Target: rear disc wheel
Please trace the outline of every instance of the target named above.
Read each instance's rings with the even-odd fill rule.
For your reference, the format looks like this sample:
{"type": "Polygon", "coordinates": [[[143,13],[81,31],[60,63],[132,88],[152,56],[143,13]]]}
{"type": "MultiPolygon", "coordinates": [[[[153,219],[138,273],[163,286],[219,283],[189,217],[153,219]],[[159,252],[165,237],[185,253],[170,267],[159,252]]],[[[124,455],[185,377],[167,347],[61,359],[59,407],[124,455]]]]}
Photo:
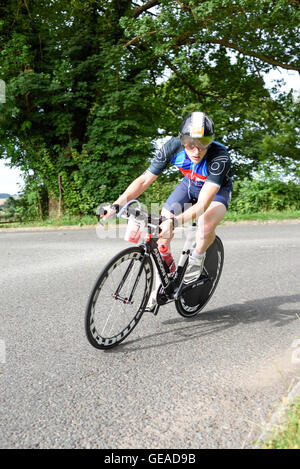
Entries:
{"type": "Polygon", "coordinates": [[[189,288],[185,290],[175,303],[176,308],[179,314],[184,317],[192,317],[199,313],[205,306],[212,296],[216,288],[222,273],[224,258],[224,250],[222,242],[220,238],[217,235],[214,242],[207,250],[203,271],[201,276],[204,280],[203,285],[195,286],[195,282],[189,288]]]}

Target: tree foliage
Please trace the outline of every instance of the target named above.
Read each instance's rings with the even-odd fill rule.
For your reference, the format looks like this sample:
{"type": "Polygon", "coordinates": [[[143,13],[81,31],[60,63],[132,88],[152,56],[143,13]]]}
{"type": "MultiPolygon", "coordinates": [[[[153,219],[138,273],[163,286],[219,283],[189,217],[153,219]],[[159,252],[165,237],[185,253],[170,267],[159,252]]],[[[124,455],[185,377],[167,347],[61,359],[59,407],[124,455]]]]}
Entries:
{"type": "MultiPolygon", "coordinates": [[[[186,113],[196,109],[204,110],[213,116],[217,131],[217,138],[228,146],[233,157],[236,177],[242,178],[263,161],[285,165],[299,161],[299,145],[297,138],[299,123],[299,107],[290,93],[284,95],[278,82],[271,93],[265,86],[264,74],[276,67],[289,70],[299,70],[297,47],[299,16],[298,2],[294,0],[263,0],[256,2],[248,0],[164,0],[156,1],[106,0],[0,0],[0,78],[6,82],[6,103],[0,105],[0,158],[9,158],[12,164],[26,173],[27,194],[36,193],[35,202],[40,217],[47,211],[89,213],[99,202],[116,198],[132,179],[145,169],[154,150],[154,141],[159,137],[177,134],[180,121],[186,113]]],[[[164,179],[166,184],[177,176],[168,172],[164,179]]]]}
{"type": "Polygon", "coordinates": [[[235,174],[246,175],[253,166],[257,167],[261,161],[269,160],[270,164],[280,161],[282,165],[287,165],[286,157],[299,160],[299,105],[293,101],[292,93],[286,95],[281,92],[280,82],[274,86],[272,93],[266,89],[264,75],[274,67],[299,71],[299,57],[297,53],[297,35],[299,31],[299,11],[296,2],[266,0],[257,2],[247,1],[212,0],[206,1],[160,1],[147,3],[152,6],[156,4],[155,14],[148,14],[146,9],[139,18],[123,18],[121,22],[129,40],[125,43],[125,47],[135,47],[152,52],[171,72],[170,78],[162,85],[165,107],[164,122],[170,123],[165,126],[166,134],[174,131],[186,113],[198,108],[204,109],[213,116],[217,130],[217,136],[231,149],[235,165],[235,174]]]}

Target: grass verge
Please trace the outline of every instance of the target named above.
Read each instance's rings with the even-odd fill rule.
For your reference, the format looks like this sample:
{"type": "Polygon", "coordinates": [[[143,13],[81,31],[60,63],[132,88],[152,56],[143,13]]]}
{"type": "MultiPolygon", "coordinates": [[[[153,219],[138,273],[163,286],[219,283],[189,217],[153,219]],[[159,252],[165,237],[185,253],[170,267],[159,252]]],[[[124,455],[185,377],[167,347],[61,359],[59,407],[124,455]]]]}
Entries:
{"type": "Polygon", "coordinates": [[[288,211],[280,211],[257,212],[242,214],[229,210],[224,219],[224,221],[234,221],[255,220],[259,221],[276,220],[295,219],[300,218],[300,210],[288,211]]]}
{"type": "MultiPolygon", "coordinates": [[[[82,226],[97,225],[97,217],[90,215],[81,217],[79,216],[62,216],[61,218],[57,218],[41,220],[40,219],[21,222],[1,223],[0,221],[0,228],[8,228],[45,227],[71,226],[82,226]]],[[[110,220],[108,223],[112,222],[110,220]]]]}
{"type": "Polygon", "coordinates": [[[287,419],[278,428],[274,429],[272,437],[266,442],[262,445],[262,449],[300,449],[300,396],[298,396],[291,405],[288,412],[287,419]]]}
{"type": "MultiPolygon", "coordinates": [[[[96,217],[92,215],[82,216],[64,216],[58,219],[33,220],[29,221],[8,223],[0,223],[0,228],[45,227],[68,226],[79,226],[96,225],[97,221],[96,217]]],[[[277,211],[263,212],[259,212],[243,214],[235,212],[229,210],[224,219],[224,221],[230,221],[234,222],[252,220],[252,221],[283,220],[300,218],[300,210],[276,212],[277,211]]],[[[126,223],[126,220],[120,218],[119,223],[126,223]]],[[[115,221],[110,219],[109,223],[115,221]]]]}

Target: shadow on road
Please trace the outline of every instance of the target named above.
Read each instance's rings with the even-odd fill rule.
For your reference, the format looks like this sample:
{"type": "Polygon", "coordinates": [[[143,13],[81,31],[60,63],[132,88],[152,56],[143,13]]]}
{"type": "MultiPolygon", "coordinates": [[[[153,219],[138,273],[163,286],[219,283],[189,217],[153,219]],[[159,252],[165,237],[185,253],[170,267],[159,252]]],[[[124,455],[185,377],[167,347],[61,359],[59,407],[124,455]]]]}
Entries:
{"type": "MultiPolygon", "coordinates": [[[[242,303],[238,303],[200,313],[193,318],[188,319],[180,316],[170,319],[161,322],[163,326],[180,326],[175,328],[171,327],[164,331],[144,336],[131,340],[130,339],[121,344],[116,348],[106,351],[106,353],[113,353],[132,352],[138,350],[160,347],[171,344],[184,342],[190,340],[226,330],[242,323],[247,324],[266,321],[274,327],[282,327],[296,320],[300,321],[300,302],[300,295],[286,295],[246,301],[242,303]],[[158,344],[156,340],[149,344],[149,340],[158,338],[162,341],[158,344]],[[140,345],[132,347],[133,344],[140,345]]],[[[143,321],[147,321],[147,313],[144,313],[141,323],[137,325],[137,328],[141,327],[143,321]]],[[[164,313],[162,308],[158,313],[161,317],[164,313]]]]}

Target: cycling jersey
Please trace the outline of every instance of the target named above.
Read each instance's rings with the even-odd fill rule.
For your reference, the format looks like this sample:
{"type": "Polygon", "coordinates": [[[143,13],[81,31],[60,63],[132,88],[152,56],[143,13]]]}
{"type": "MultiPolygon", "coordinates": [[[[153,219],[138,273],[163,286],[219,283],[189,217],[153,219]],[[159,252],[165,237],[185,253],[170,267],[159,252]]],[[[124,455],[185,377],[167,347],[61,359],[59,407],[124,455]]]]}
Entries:
{"type": "Polygon", "coordinates": [[[183,146],[180,141],[179,137],[173,137],[163,145],[152,161],[148,169],[152,174],[157,175],[161,174],[166,167],[170,163],[174,164],[181,172],[191,180],[202,185],[207,181],[211,182],[219,187],[228,185],[232,183],[231,162],[227,150],[225,146],[215,141],[210,145],[204,158],[198,163],[193,163],[187,155],[183,146]]]}

